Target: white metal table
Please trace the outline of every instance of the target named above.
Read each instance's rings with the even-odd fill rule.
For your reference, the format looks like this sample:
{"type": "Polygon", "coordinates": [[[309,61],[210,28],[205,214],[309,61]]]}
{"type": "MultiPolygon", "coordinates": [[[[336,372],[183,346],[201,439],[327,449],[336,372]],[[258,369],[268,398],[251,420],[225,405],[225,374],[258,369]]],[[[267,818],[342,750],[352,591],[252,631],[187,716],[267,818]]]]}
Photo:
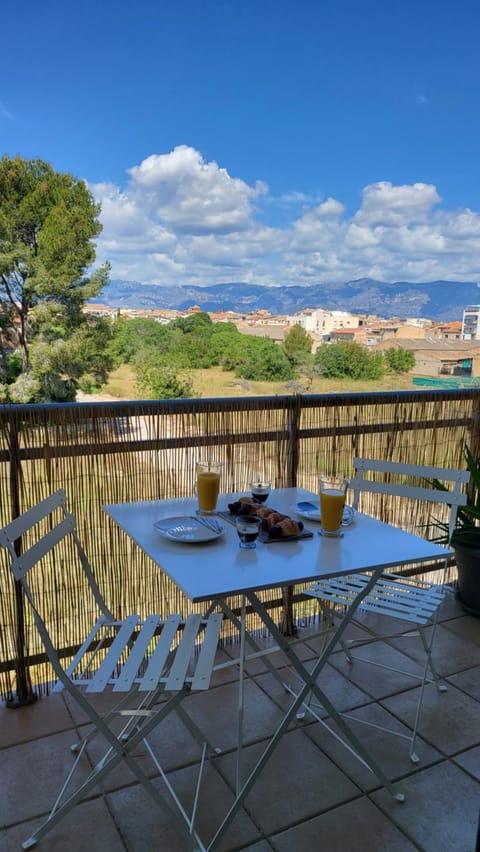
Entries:
{"type": "MultiPolygon", "coordinates": [[[[182,499],[107,505],[105,511],[165,572],[193,603],[207,601],[213,606],[218,604],[230,618],[231,613],[223,600],[228,597],[239,594],[249,602],[288,659],[303,684],[249,777],[238,786],[236,798],[208,847],[215,849],[281,738],[311,692],[335,722],[353,751],[370,769],[395,798],[402,802],[404,795],[396,790],[318,684],[319,675],[361,601],[371,590],[384,570],[389,567],[444,560],[449,550],[366,515],[358,513],[353,524],[345,530],[344,538],[327,538],[317,535],[316,524],[310,524],[314,537],[292,541],[259,543],[254,551],[240,549],[235,527],[226,523],[225,534],[215,540],[197,546],[165,539],[158,535],[153,525],[160,518],[194,515],[197,503],[195,498],[182,499]],[[292,646],[276,626],[257,593],[270,588],[310,582],[323,578],[346,575],[365,571],[371,571],[371,579],[345,614],[322,651],[311,673],[306,669],[292,646]]],[[[295,503],[313,496],[303,489],[287,488],[272,492],[268,503],[280,511],[291,514],[295,503]]],[[[223,511],[238,495],[220,495],[218,510],[223,511]]],[[[245,619],[241,618],[242,644],[245,636],[245,619]]]]}

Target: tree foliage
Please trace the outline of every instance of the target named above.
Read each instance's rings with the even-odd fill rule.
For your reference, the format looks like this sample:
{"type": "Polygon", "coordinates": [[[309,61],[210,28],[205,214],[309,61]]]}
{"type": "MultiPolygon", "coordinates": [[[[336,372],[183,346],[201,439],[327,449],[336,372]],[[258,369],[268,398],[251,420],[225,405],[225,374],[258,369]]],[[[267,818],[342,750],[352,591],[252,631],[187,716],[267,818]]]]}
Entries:
{"type": "Polygon", "coordinates": [[[208,368],[218,365],[244,379],[273,381],[288,380],[294,378],[294,371],[282,348],[268,339],[241,334],[233,323],[213,323],[207,314],[201,312],[173,321],[164,327],[152,319],[118,320],[115,324],[110,351],[117,362],[129,362],[133,364],[139,387],[151,398],[165,395],[190,396],[192,392],[191,381],[184,376],[192,369],[208,368]]]}
{"type": "Polygon", "coordinates": [[[354,342],[341,343],[331,344],[320,346],[314,357],[314,365],[315,373],[326,378],[349,378],[355,380],[373,380],[381,378],[384,373],[382,354],[369,352],[364,346],[354,342]]]}
{"type": "Polygon", "coordinates": [[[395,374],[405,373],[408,372],[414,368],[416,361],[414,353],[412,351],[394,347],[392,347],[384,351],[384,359],[387,370],[395,374]]]}
{"type": "Polygon", "coordinates": [[[296,325],[290,329],[285,338],[283,345],[283,349],[292,366],[299,368],[305,367],[309,363],[312,349],[312,340],[303,327],[296,325]]]}
{"type": "MultiPolygon", "coordinates": [[[[20,383],[17,391],[13,385],[8,393],[12,400],[20,394],[25,402],[31,387],[31,399],[70,399],[75,390],[75,379],[86,365],[74,360],[71,353],[79,350],[79,335],[88,338],[87,325],[93,328],[95,321],[84,316],[82,309],[86,301],[98,294],[108,277],[108,264],[93,273],[88,272],[95,260],[94,238],[100,233],[99,211],[85,183],[68,174],[55,172],[51,165],[41,160],[27,160],[5,156],[0,159],[0,297],[2,324],[7,330],[3,337],[6,345],[22,354],[22,372],[16,381],[20,383]]],[[[97,362],[102,356],[97,350],[97,362]]]]}
{"type": "Polygon", "coordinates": [[[167,353],[171,347],[169,326],[162,325],[152,319],[144,318],[126,319],[121,317],[113,324],[112,337],[109,347],[109,351],[116,363],[131,363],[141,350],[153,348],[160,353],[167,353]]]}
{"type": "Polygon", "coordinates": [[[186,375],[179,374],[173,365],[163,362],[151,348],[139,353],[135,361],[136,383],[142,397],[146,399],[161,399],[188,398],[193,395],[193,386],[190,378],[186,375]]]}

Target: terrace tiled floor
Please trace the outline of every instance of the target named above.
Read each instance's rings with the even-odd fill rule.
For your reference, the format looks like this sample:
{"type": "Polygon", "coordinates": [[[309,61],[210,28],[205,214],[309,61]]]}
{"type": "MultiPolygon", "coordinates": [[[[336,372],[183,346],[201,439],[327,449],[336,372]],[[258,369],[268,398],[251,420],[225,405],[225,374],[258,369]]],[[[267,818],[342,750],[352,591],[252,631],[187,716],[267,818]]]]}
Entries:
{"type": "MultiPolygon", "coordinates": [[[[404,741],[362,725],[361,734],[390,779],[401,786],[407,796],[403,805],[394,800],[368,771],[315,720],[290,727],[224,839],[222,850],[249,850],[253,852],[311,852],[321,848],[330,852],[412,852],[474,852],[480,805],[480,620],[466,615],[451,598],[443,607],[436,642],[438,667],[448,682],[449,691],[440,695],[432,685],[426,689],[418,746],[419,764],[411,764],[404,741]]],[[[83,728],[79,711],[61,696],[53,696],[21,710],[0,709],[0,757],[1,763],[0,852],[19,849],[47,812],[72,757],[68,747],[83,728]]],[[[39,850],[79,852],[181,852],[188,847],[175,831],[168,816],[154,807],[145,791],[125,768],[107,778],[102,790],[81,804],[38,845],[39,850]]],[[[351,667],[338,651],[322,674],[322,687],[338,708],[401,730],[411,725],[418,686],[411,678],[356,662],[351,667]]],[[[208,840],[232,798],[237,691],[236,668],[217,673],[213,690],[189,697],[189,712],[223,752],[207,766],[202,801],[208,797],[208,807],[201,810],[198,829],[208,840]]],[[[264,739],[281,718],[280,711],[289,698],[260,661],[248,665],[245,768],[250,766],[264,739]]],[[[184,802],[191,802],[198,747],[176,717],[171,716],[162,740],[165,770],[174,778],[184,802]]],[[[390,645],[378,645],[381,659],[399,659],[405,671],[418,670],[418,639],[409,638],[390,645]]],[[[305,629],[302,657],[314,660],[317,642],[305,629]]],[[[283,664],[278,654],[273,656],[278,666],[283,664]]]]}

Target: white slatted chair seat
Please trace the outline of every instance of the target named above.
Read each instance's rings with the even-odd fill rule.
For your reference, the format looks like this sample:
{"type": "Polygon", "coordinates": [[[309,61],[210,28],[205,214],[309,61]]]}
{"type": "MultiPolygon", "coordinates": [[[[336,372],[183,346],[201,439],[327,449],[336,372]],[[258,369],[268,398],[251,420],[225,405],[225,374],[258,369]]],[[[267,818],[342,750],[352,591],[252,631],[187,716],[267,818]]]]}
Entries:
{"type": "MultiPolygon", "coordinates": [[[[82,645],[66,672],[73,684],[89,693],[103,693],[108,686],[116,693],[130,692],[135,686],[141,692],[150,692],[162,688],[166,692],[178,691],[186,685],[192,690],[207,690],[210,685],[223,617],[220,613],[212,613],[207,620],[195,614],[182,621],[179,615],[171,616],[163,623],[158,615],[149,616],[143,621],[137,616],[130,616],[122,622],[107,622],[102,617],[82,645]],[[105,647],[109,647],[99,668],[94,671],[93,664],[98,656],[99,650],[105,647]],[[197,643],[200,647],[199,654],[194,655],[197,643]],[[112,627],[115,631],[115,638],[111,641],[112,627]]],[[[61,692],[66,686],[59,680],[52,691],[61,692]]]]}
{"type": "MultiPolygon", "coordinates": [[[[364,656],[356,657],[352,652],[352,648],[378,641],[384,642],[402,636],[398,632],[377,634],[368,626],[356,617],[359,612],[367,612],[412,623],[421,638],[425,660],[412,735],[409,739],[411,760],[416,763],[419,759],[414,750],[425,686],[430,681],[435,682],[439,691],[446,691],[446,686],[440,683],[431,654],[437,619],[438,609],[445,596],[445,582],[448,559],[442,561],[443,583],[438,585],[413,577],[406,577],[392,573],[384,574],[359,603],[352,622],[368,632],[367,638],[347,642],[342,639],[340,643],[350,664],[356,659],[412,677],[411,672],[400,670],[364,656]],[[433,628],[428,638],[424,629],[430,624],[433,628]]],[[[432,504],[441,504],[449,508],[448,537],[449,542],[455,528],[458,507],[466,505],[466,495],[462,490],[471,477],[468,471],[359,458],[354,458],[355,475],[350,484],[354,493],[353,508],[358,509],[360,493],[365,492],[425,501],[432,504]],[[432,484],[436,480],[449,485],[438,488],[432,484]]],[[[304,591],[305,595],[317,598],[329,625],[335,617],[335,608],[349,608],[371,579],[368,573],[360,573],[341,578],[320,580],[304,591]]]]}
{"type": "Polygon", "coordinates": [[[107,773],[124,761],[158,806],[168,811],[171,822],[196,840],[198,850],[206,849],[194,828],[205,758],[218,751],[207,740],[183,706],[184,699],[193,691],[206,691],[210,686],[223,618],[222,613],[212,612],[207,616],[192,614],[185,620],[175,614],[164,620],[155,614],[144,617],[129,615],[119,622],[110,611],[102,596],[76,532],[75,518],[67,511],[65,491],[59,490],[0,530],[0,545],[9,551],[14,578],[21,583],[50,662],[58,678],[53,691],[67,691],[86,714],[91,724],[91,729],[84,739],[70,747],[77,755],[47,819],[23,845],[25,849],[32,847],[42,838],[103,780],[107,773]],[[69,538],[73,541],[72,560],[76,555],[83,570],[100,615],[66,669],[62,666],[59,654],[35,602],[29,576],[40,563],[45,572],[69,569],[63,549],[61,558],[48,560],[55,547],[69,538]],[[174,710],[201,746],[201,752],[195,798],[191,815],[187,814],[147,737],[174,710]],[[97,737],[102,737],[108,749],[85,780],[77,781],[77,788],[71,793],[77,767],[88,744],[97,737]],[[138,763],[135,751],[140,744],[144,746],[160,775],[172,799],[167,801],[138,763]],[[117,703],[101,717],[94,706],[95,696],[110,692],[117,703]],[[20,538],[25,549],[18,553],[17,544],[20,538]],[[118,718],[124,718],[118,731],[118,718]]]}
{"type": "MultiPolygon", "coordinates": [[[[444,597],[443,589],[433,584],[424,583],[420,586],[412,582],[407,582],[403,576],[393,574],[381,578],[375,586],[373,591],[366,595],[360,606],[362,610],[411,622],[425,626],[433,616],[444,597]]],[[[368,574],[356,574],[348,577],[317,582],[306,591],[307,595],[319,598],[329,603],[347,607],[352,604],[360,590],[366,586],[371,579],[368,574]]]]}

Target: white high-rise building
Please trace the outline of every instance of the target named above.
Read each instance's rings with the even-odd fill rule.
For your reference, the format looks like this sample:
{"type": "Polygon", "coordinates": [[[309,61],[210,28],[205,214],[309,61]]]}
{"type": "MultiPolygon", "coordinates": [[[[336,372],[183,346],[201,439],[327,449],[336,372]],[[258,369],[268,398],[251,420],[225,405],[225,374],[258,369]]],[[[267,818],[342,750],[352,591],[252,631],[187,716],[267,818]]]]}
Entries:
{"type": "Polygon", "coordinates": [[[462,325],[462,340],[480,340],[480,305],[474,305],[472,306],[468,306],[464,309],[462,325]]]}

